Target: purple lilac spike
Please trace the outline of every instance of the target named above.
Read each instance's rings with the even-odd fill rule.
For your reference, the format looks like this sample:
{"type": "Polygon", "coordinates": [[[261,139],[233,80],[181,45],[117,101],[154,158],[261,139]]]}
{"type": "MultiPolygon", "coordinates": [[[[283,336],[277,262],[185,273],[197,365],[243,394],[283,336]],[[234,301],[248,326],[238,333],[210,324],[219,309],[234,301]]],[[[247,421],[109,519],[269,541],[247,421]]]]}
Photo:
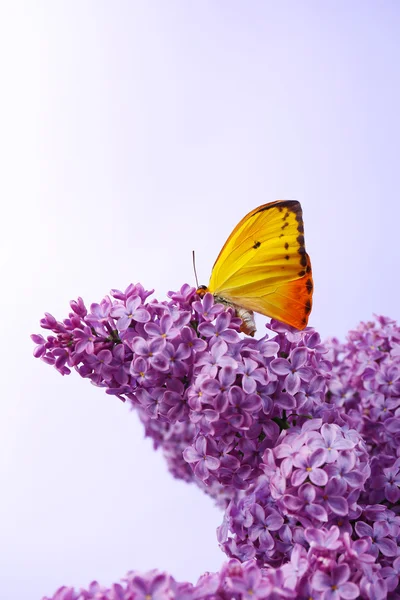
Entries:
{"type": "Polygon", "coordinates": [[[394,320],[380,316],[350,332],[346,343],[333,339],[323,343],[312,327],[299,331],[273,320],[267,326],[268,334],[257,340],[240,335],[240,321],[231,309],[216,303],[210,293],[201,299],[187,283],[177,292],[169,292],[167,301],[157,301],[139,284],[132,284],[124,291],[116,290],[87,309],[82,298],[71,302],[71,311],[63,322],[46,313],[40,324],[49,334],[31,336],[36,346],[33,354],[65,375],[74,371],[135,409],[155,447],[162,451],[172,476],[193,483],[213,498],[224,513],[217,533],[219,545],[229,558],[218,573],[205,573],[194,586],[157,571],[142,573],[130,572],[123,581],[106,588],[93,581],[86,590],[62,587],[46,600],[143,600],[203,599],[224,600],[307,598],[334,600],[358,598],[400,600],[400,329],[394,320]]]}

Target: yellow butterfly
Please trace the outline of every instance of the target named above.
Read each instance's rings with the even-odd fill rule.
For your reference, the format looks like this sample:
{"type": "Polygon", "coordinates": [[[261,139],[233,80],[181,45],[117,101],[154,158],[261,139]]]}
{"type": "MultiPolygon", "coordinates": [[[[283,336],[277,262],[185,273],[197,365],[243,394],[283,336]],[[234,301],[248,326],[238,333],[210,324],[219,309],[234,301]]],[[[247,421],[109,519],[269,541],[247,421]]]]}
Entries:
{"type": "Polygon", "coordinates": [[[197,292],[201,297],[207,292],[211,292],[217,301],[233,307],[243,322],[242,331],[254,336],[255,328],[253,311],[263,314],[299,329],[305,329],[312,306],[313,283],[310,259],[305,249],[302,210],[299,202],[291,200],[279,200],[261,206],[248,213],[238,224],[230,235],[218,256],[213,267],[208,287],[202,286],[198,287],[197,292]]]}

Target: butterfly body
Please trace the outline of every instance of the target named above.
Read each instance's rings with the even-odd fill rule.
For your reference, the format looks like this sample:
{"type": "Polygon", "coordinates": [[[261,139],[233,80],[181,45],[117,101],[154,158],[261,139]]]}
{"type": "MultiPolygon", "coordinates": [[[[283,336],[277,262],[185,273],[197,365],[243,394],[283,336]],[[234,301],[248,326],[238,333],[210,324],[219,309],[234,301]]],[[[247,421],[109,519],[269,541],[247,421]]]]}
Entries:
{"type": "Polygon", "coordinates": [[[305,249],[302,210],[299,202],[291,200],[279,200],[261,206],[248,213],[238,224],[230,235],[217,258],[213,267],[208,287],[200,286],[197,291],[201,296],[207,291],[212,292],[216,300],[233,307],[243,322],[242,330],[251,335],[255,332],[254,317],[252,313],[256,312],[277,319],[298,329],[306,327],[312,304],[313,283],[310,259],[305,249]]]}

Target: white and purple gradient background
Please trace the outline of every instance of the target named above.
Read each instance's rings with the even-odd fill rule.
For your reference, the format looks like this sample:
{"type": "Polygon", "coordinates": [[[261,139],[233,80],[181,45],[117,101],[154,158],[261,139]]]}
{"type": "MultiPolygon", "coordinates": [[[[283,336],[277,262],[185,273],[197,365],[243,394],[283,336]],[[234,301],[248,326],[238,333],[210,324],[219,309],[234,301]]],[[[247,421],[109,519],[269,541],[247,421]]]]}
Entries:
{"type": "Polygon", "coordinates": [[[280,2],[90,1],[8,2],[0,5],[0,130],[2,231],[0,238],[2,338],[1,350],[2,386],[0,430],[0,597],[9,600],[36,600],[63,584],[86,586],[93,578],[110,585],[131,569],[147,570],[155,567],[170,571],[177,579],[195,581],[204,570],[218,570],[225,557],[218,548],[214,532],[222,517],[210,500],[194,487],[172,479],[129,408],[74,375],[64,378],[33,357],[29,333],[39,331],[38,321],[45,310],[63,319],[70,299],[81,295],[88,304],[100,300],[111,287],[124,288],[133,280],[155,289],[158,299],[187,281],[193,283],[191,249],[196,249],[199,278],[206,284],[213,261],[230,230],[245,213],[260,204],[279,198],[299,199],[303,204],[307,247],[312,259],[315,282],[314,307],[310,322],[324,335],[344,336],[347,330],[376,312],[399,318],[399,272],[400,6],[396,1],[280,2]]]}

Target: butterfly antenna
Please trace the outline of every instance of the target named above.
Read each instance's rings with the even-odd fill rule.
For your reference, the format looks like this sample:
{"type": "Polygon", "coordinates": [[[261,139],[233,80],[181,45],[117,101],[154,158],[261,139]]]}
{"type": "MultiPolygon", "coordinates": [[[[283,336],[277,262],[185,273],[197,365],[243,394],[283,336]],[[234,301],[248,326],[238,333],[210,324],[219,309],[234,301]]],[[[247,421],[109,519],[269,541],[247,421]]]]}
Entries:
{"type": "Polygon", "coordinates": [[[197,288],[199,287],[197,274],[195,260],[195,252],[193,249],[192,254],[193,266],[194,272],[196,283],[197,288]]]}

